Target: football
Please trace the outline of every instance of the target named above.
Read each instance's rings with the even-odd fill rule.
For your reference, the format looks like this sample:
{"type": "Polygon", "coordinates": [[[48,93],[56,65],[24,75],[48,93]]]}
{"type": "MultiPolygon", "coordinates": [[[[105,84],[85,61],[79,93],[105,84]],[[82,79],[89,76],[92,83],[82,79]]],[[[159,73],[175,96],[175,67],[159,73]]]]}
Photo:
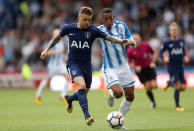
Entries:
{"type": "Polygon", "coordinates": [[[117,129],[121,128],[124,122],[124,118],[122,114],[123,113],[121,113],[117,111],[112,111],[114,112],[109,113],[107,117],[107,121],[108,125],[112,128],[117,129]]]}

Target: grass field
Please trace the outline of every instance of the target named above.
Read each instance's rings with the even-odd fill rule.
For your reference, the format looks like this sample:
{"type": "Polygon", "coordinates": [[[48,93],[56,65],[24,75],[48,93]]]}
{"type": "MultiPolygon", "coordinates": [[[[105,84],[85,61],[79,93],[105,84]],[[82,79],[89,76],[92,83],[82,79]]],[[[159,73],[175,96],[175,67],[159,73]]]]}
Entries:
{"type": "MultiPolygon", "coordinates": [[[[120,103],[122,99],[116,100],[115,106],[111,108],[107,105],[105,96],[103,91],[91,91],[88,96],[89,102],[89,107],[90,113],[95,119],[95,124],[90,127],[88,127],[85,123],[81,109],[78,104],[78,102],[74,102],[74,109],[72,114],[68,114],[66,110],[64,110],[64,106],[63,102],[59,100],[59,92],[52,92],[46,89],[43,95],[43,105],[36,105],[34,100],[35,90],[17,89],[0,89],[0,131],[109,131],[114,130],[107,126],[106,119],[107,114],[112,111],[118,110],[120,103]]],[[[174,107],[173,94],[173,89],[170,89],[165,92],[161,90],[154,90],[155,96],[157,103],[157,109],[151,110],[149,101],[145,94],[145,90],[135,90],[135,99],[132,108],[129,112],[125,118],[125,126],[129,128],[129,130],[143,130],[148,131],[153,130],[171,131],[175,130],[179,131],[194,130],[194,89],[189,89],[185,92],[181,93],[181,105],[185,108],[185,112],[176,112],[174,107]]]]}

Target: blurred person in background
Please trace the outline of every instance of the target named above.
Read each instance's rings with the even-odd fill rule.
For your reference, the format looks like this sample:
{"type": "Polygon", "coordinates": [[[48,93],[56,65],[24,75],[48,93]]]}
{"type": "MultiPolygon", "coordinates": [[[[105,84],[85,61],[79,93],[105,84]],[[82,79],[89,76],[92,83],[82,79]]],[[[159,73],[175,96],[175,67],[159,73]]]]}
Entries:
{"type": "MultiPolygon", "coordinates": [[[[67,58],[65,58],[67,57],[63,54],[68,51],[67,50],[68,38],[66,37],[63,38],[65,39],[60,40],[58,44],[53,47],[52,48],[48,53],[49,58],[47,70],[48,74],[47,78],[43,79],[40,84],[37,90],[35,100],[37,104],[41,104],[42,103],[41,101],[43,89],[46,87],[50,87],[50,82],[52,78],[56,75],[63,75],[65,78],[66,79],[65,86],[60,96],[61,100],[65,103],[66,102],[64,98],[67,93],[68,78],[68,74],[66,68],[66,62],[65,62],[67,58]]],[[[56,28],[56,29],[53,30],[52,35],[53,37],[57,35],[58,34],[60,30],[56,28]]]]}
{"type": "Polygon", "coordinates": [[[127,54],[128,60],[130,67],[134,68],[137,75],[141,83],[143,84],[146,91],[146,93],[151,102],[151,107],[152,109],[156,108],[156,103],[154,97],[154,93],[153,95],[152,89],[157,88],[156,76],[155,67],[156,66],[155,64],[157,57],[157,53],[155,53],[151,47],[147,42],[143,42],[141,39],[141,36],[138,34],[134,34],[133,37],[136,42],[136,48],[128,48],[127,50],[127,54]],[[151,60],[150,55],[152,55],[152,59],[151,60]]]}
{"type": "MultiPolygon", "coordinates": [[[[174,93],[174,97],[176,109],[176,111],[184,111],[184,107],[183,109],[180,105],[180,91],[184,91],[186,88],[184,73],[184,62],[189,62],[189,59],[186,54],[185,42],[184,39],[179,37],[179,26],[176,22],[172,22],[169,26],[169,31],[170,37],[168,40],[164,41],[163,45],[161,46],[160,53],[160,57],[163,58],[164,62],[167,63],[167,68],[170,78],[170,82],[174,84],[173,85],[175,89],[174,93]],[[168,54],[167,56],[163,56],[163,52],[167,50],[168,54]]],[[[168,82],[166,87],[165,85],[165,88],[168,88],[168,82]]]]}
{"type": "MultiPolygon", "coordinates": [[[[109,41],[98,38],[97,40],[100,45],[102,51],[103,59],[102,72],[103,72],[107,87],[109,93],[108,96],[108,103],[111,108],[114,104],[114,98],[118,98],[122,97],[124,90],[125,96],[120,106],[119,112],[120,112],[125,116],[130,108],[132,103],[134,99],[134,85],[135,81],[134,77],[133,77],[128,64],[127,61],[125,50],[125,46],[123,45],[119,45],[109,41]]],[[[120,38],[121,39],[127,39],[132,42],[132,47],[135,47],[136,44],[128,28],[125,23],[121,22],[115,20],[112,9],[108,8],[104,8],[101,12],[101,19],[103,24],[97,27],[99,28],[99,29],[109,35],[120,38]]],[[[124,128],[126,127],[121,127],[124,128]]]]}

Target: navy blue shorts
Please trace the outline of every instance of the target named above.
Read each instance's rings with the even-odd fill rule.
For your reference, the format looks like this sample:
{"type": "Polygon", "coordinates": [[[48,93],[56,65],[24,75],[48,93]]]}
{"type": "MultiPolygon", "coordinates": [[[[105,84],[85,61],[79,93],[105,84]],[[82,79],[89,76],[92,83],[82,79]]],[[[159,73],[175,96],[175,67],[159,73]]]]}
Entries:
{"type": "Polygon", "coordinates": [[[185,68],[175,68],[171,69],[173,68],[168,68],[168,72],[170,76],[170,82],[174,83],[175,82],[180,81],[181,83],[185,83],[184,69],[185,68]]]}
{"type": "Polygon", "coordinates": [[[91,64],[77,65],[79,64],[67,64],[67,70],[70,76],[71,76],[72,81],[73,83],[73,79],[76,77],[81,76],[84,78],[86,84],[86,88],[90,88],[91,87],[92,79],[92,73],[91,64]]]}

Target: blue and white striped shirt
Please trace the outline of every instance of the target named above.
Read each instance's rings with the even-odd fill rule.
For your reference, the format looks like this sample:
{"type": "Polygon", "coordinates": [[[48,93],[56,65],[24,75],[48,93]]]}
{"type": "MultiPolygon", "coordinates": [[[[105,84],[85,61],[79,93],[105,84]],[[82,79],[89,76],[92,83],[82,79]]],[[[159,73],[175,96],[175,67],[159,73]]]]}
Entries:
{"type": "MultiPolygon", "coordinates": [[[[60,53],[60,54],[51,55],[49,58],[48,64],[48,68],[55,68],[59,67],[64,66],[65,69],[66,63],[64,61],[64,53],[60,53]]],[[[68,43],[64,43],[69,41],[65,40],[65,42],[63,39],[59,41],[55,46],[50,49],[53,51],[62,51],[64,52],[67,47],[68,49],[68,43]]]]}
{"type": "MultiPolygon", "coordinates": [[[[103,67],[104,69],[109,68],[114,68],[120,66],[124,64],[128,64],[126,55],[125,46],[122,44],[116,44],[105,40],[100,38],[97,39],[97,40],[101,48],[103,56],[103,67]]],[[[131,34],[127,26],[123,22],[119,22],[115,20],[114,19],[113,25],[111,29],[109,29],[103,25],[100,25],[98,28],[102,31],[109,35],[120,38],[121,39],[129,39],[131,36],[131,34]]]]}

